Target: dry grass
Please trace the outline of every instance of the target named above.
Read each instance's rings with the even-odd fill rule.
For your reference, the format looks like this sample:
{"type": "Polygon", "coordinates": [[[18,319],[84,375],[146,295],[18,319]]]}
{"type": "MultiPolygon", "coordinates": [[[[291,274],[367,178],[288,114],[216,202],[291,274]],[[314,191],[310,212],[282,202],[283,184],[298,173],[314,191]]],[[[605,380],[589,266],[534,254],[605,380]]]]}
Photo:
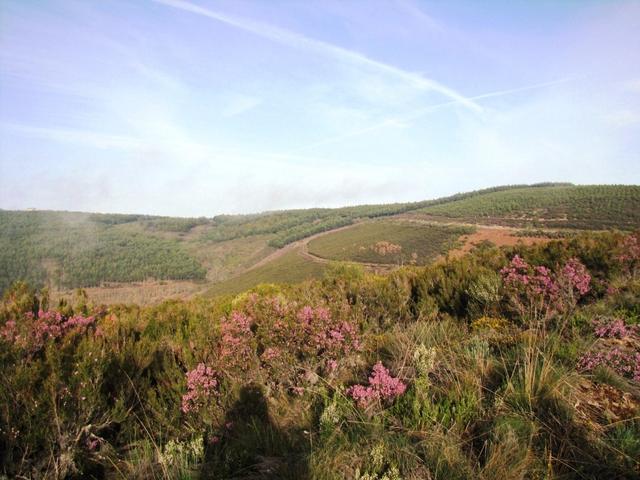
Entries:
{"type": "MultiPolygon", "coordinates": [[[[205,286],[203,282],[183,281],[160,281],[148,280],[150,281],[115,284],[108,284],[98,287],[92,287],[83,289],[94,304],[127,304],[134,303],[144,305],[152,305],[168,299],[187,299],[202,291],[205,286]]],[[[55,303],[62,299],[71,300],[75,295],[77,290],[52,290],[51,299],[55,303]]]]}

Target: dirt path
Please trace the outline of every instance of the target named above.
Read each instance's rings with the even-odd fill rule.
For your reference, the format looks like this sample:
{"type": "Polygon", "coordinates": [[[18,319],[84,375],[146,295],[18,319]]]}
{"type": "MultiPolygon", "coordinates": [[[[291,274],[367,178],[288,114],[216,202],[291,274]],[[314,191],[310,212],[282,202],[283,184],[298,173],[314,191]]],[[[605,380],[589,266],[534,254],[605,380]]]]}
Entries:
{"type": "MultiPolygon", "coordinates": [[[[476,231],[471,234],[464,235],[459,239],[463,242],[462,246],[448,252],[449,256],[456,258],[462,256],[471,251],[473,247],[485,241],[489,241],[497,246],[511,246],[519,244],[530,245],[547,242],[551,239],[538,237],[521,237],[513,235],[520,229],[501,225],[483,225],[460,222],[438,222],[405,217],[401,220],[415,223],[428,224],[436,223],[445,225],[474,227],[476,231]]],[[[357,223],[318,233],[292,243],[272,253],[244,271],[249,271],[264,265],[278,258],[291,251],[295,251],[307,260],[327,265],[333,261],[310,253],[308,246],[311,241],[317,238],[354,227],[364,222],[355,222],[357,223]]],[[[389,271],[397,266],[393,264],[383,264],[375,263],[353,262],[375,271],[389,271]]]]}
{"type": "MultiPolygon", "coordinates": [[[[328,264],[335,261],[333,260],[322,257],[315,255],[308,250],[308,241],[302,243],[298,252],[301,256],[311,261],[318,263],[324,264],[328,264]]],[[[390,264],[374,263],[354,261],[350,263],[354,263],[376,272],[387,271],[391,270],[398,265],[390,264]]],[[[331,233],[336,231],[334,230],[324,233],[331,233]]],[[[307,240],[312,240],[312,237],[307,240]]]]}
{"type": "Polygon", "coordinates": [[[363,222],[355,222],[355,223],[334,229],[321,232],[286,245],[265,257],[260,261],[244,270],[243,273],[253,270],[281,257],[287,253],[300,247],[299,253],[304,257],[319,263],[329,263],[329,260],[314,256],[308,252],[308,243],[317,238],[351,228],[362,223],[363,222]]]}

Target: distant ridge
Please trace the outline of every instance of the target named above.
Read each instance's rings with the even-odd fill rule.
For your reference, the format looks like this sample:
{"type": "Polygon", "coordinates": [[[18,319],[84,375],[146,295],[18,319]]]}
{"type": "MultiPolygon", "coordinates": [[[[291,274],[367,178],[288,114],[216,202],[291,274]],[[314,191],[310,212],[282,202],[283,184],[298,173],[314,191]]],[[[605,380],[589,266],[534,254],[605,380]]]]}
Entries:
{"type": "Polygon", "coordinates": [[[378,218],[411,218],[434,222],[498,225],[520,228],[537,228],[597,230],[614,228],[628,230],[640,228],[640,185],[574,185],[570,183],[543,182],[530,185],[506,185],[465,192],[431,200],[390,204],[287,210],[245,215],[219,215],[212,218],[188,218],[145,215],[47,211],[0,211],[0,292],[16,280],[28,280],[35,286],[50,285],[53,289],[98,286],[106,282],[137,282],[149,279],[200,282],[218,282],[245,270],[280,248],[310,236],[378,218]]]}

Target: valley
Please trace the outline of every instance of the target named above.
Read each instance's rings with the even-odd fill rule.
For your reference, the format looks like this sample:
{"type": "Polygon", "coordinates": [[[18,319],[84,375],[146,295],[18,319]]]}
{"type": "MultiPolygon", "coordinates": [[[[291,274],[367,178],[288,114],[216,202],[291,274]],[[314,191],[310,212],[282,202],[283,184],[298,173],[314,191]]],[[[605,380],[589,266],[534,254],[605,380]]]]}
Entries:
{"type": "Polygon", "coordinates": [[[221,216],[210,218],[177,218],[140,215],[96,214],[65,212],[22,212],[0,211],[0,291],[13,281],[23,279],[49,288],[55,298],[71,298],[76,288],[83,288],[105,303],[153,303],[165,298],[188,298],[200,294],[236,293],[263,283],[292,283],[320,277],[331,262],[352,262],[375,272],[385,272],[402,265],[424,265],[449,254],[457,257],[484,241],[497,245],[531,244],[573,232],[609,228],[632,229],[640,226],[640,186],[576,186],[564,184],[498,187],[432,200],[402,204],[270,212],[254,215],[221,216]]]}

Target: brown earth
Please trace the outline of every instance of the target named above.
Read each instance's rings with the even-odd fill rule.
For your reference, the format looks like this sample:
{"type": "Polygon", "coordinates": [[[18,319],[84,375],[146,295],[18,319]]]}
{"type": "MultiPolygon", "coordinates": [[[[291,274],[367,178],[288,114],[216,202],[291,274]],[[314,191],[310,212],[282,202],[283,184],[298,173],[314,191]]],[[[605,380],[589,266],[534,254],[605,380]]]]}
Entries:
{"type": "Polygon", "coordinates": [[[507,227],[495,226],[477,226],[476,230],[473,234],[463,235],[459,240],[463,242],[462,246],[449,252],[449,256],[456,258],[460,257],[471,251],[474,247],[485,241],[490,242],[497,246],[531,245],[549,242],[551,240],[547,238],[533,237],[520,237],[515,235],[518,229],[512,229],[507,227]]]}

